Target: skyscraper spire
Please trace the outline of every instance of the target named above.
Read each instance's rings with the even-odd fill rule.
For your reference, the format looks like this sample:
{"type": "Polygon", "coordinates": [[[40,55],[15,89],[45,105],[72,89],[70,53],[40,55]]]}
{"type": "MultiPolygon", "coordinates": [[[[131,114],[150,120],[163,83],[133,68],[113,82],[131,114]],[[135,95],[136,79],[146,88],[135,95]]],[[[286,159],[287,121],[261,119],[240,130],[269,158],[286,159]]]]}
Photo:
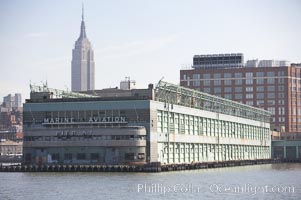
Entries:
{"type": "Polygon", "coordinates": [[[80,38],[79,39],[87,38],[86,37],[85,25],[84,20],[84,5],[82,2],[82,18],[81,27],[80,38]]]}
{"type": "Polygon", "coordinates": [[[84,21],[84,5],[82,1],[82,21],[84,21]]]}

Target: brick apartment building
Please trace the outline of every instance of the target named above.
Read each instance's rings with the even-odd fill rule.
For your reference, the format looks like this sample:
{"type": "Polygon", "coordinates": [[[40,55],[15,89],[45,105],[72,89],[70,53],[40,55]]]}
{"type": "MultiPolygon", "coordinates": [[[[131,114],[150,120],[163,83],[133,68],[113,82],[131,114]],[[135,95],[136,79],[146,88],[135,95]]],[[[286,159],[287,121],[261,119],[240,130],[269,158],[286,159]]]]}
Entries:
{"type": "Polygon", "coordinates": [[[250,105],[262,108],[271,112],[271,125],[273,130],[279,131],[288,135],[294,135],[292,139],[297,135],[300,136],[301,132],[301,64],[291,64],[287,61],[265,60],[250,60],[244,63],[243,54],[215,54],[211,55],[196,55],[193,59],[193,65],[191,69],[185,69],[180,71],[180,85],[194,89],[250,105]]]}

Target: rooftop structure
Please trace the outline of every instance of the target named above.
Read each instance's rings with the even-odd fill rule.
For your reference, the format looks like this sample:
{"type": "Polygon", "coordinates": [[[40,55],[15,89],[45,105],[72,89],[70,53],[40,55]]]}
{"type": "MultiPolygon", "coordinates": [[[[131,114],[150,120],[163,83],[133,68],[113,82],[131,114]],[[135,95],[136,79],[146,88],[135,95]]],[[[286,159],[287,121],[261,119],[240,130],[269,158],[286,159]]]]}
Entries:
{"type": "Polygon", "coordinates": [[[195,55],[193,58],[193,68],[219,68],[232,67],[230,68],[237,67],[242,67],[244,64],[244,58],[242,53],[234,53],[230,54],[217,54],[199,55],[195,55]]]}
{"type": "Polygon", "coordinates": [[[37,94],[41,97],[45,99],[60,98],[75,98],[94,97],[98,97],[93,95],[83,93],[67,91],[57,89],[49,88],[46,84],[42,86],[29,84],[31,85],[30,86],[31,95],[37,95],[37,94]]]}

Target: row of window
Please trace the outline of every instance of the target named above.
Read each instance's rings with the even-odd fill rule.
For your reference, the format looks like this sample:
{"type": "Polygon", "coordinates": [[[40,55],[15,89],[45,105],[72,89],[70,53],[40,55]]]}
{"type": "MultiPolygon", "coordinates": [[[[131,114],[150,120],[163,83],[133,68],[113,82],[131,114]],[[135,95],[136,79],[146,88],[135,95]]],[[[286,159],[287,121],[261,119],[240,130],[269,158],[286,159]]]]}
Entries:
{"type": "MultiPolygon", "coordinates": [[[[253,92],[254,87],[224,87],[223,89],[225,93],[231,93],[233,91],[238,92],[242,92],[244,91],[249,92],[253,92]]],[[[284,91],[284,86],[277,86],[279,87],[273,86],[266,86],[268,87],[261,86],[257,86],[256,88],[255,86],[255,91],[259,92],[270,91],[268,92],[276,91],[277,88],[278,90],[279,91],[284,91]]],[[[214,92],[221,92],[222,90],[222,88],[220,87],[215,87],[214,90],[214,92]]],[[[209,89],[211,88],[206,88],[206,90],[209,89]]],[[[300,88],[301,90],[301,87],[300,88]]]]}
{"type": "Polygon", "coordinates": [[[218,136],[225,137],[243,138],[252,139],[269,139],[269,129],[267,128],[253,126],[249,125],[226,121],[208,118],[188,115],[170,112],[162,111],[158,111],[157,115],[158,121],[157,126],[158,132],[165,133],[185,134],[196,135],[218,136]]]}
{"type": "Polygon", "coordinates": [[[295,125],[291,125],[291,129],[298,130],[296,129],[301,129],[301,125],[299,125],[293,124],[295,125]]]}
{"type": "MultiPolygon", "coordinates": [[[[215,78],[213,79],[224,78],[240,78],[247,77],[245,78],[262,77],[277,77],[275,76],[281,77],[285,76],[285,72],[284,71],[281,71],[277,72],[257,72],[235,73],[217,73],[211,74],[207,73],[201,74],[194,74],[192,75],[193,79],[208,79],[215,78]]],[[[186,74],[184,74],[184,80],[186,80],[186,74]]]]}
{"type": "MultiPolygon", "coordinates": [[[[190,82],[192,82],[192,86],[198,86],[205,85],[203,86],[217,85],[222,85],[222,81],[224,85],[232,85],[234,82],[234,85],[242,85],[243,83],[243,79],[227,80],[219,80],[221,79],[215,80],[203,80],[195,79],[197,80],[188,81],[188,86],[190,86],[190,82]]],[[[274,78],[268,78],[266,79],[254,79],[256,80],[250,79],[246,79],[245,81],[246,85],[253,85],[254,83],[259,84],[275,84],[276,82],[274,78]]],[[[277,80],[278,84],[284,84],[284,80],[285,79],[281,78],[277,80]]]]}
{"type": "MultiPolygon", "coordinates": [[[[260,107],[264,105],[265,105],[265,101],[263,100],[259,100],[255,101],[255,105],[253,101],[254,100],[247,100],[246,103],[248,105],[254,106],[253,105],[260,107]]],[[[276,103],[279,105],[284,105],[285,103],[285,101],[283,100],[277,100],[279,101],[271,100],[267,100],[266,103],[268,105],[276,105],[276,103]]],[[[284,107],[280,108],[284,110],[284,107]]],[[[281,116],[282,112],[281,114],[279,110],[279,113],[281,116]]],[[[283,110],[283,115],[285,114],[283,110]]]]}
{"type": "Polygon", "coordinates": [[[222,145],[212,144],[200,144],[178,143],[170,143],[169,148],[169,152],[167,143],[164,143],[164,151],[160,151],[161,158],[161,162],[168,162],[169,157],[169,162],[173,162],[174,159],[176,163],[177,162],[183,162],[202,161],[206,161],[210,160],[214,161],[218,160],[247,159],[253,159],[268,158],[270,154],[270,150],[269,147],[263,146],[236,145],[220,144],[222,145]]]}
{"type": "MultiPolygon", "coordinates": [[[[229,99],[247,99],[253,99],[255,97],[257,99],[263,99],[265,98],[272,99],[276,98],[276,94],[274,93],[256,93],[255,95],[252,93],[248,93],[244,95],[242,93],[238,93],[233,95],[231,94],[224,94],[224,98],[229,99]]],[[[279,98],[285,98],[284,93],[278,93],[277,96],[279,98]]],[[[210,88],[204,88],[204,90],[202,90],[206,93],[211,93],[211,92],[210,88]]],[[[220,94],[218,91],[213,94],[220,94]]],[[[222,95],[218,95],[220,96],[222,95]]]]}
{"type": "Polygon", "coordinates": [[[79,140],[145,140],[146,138],[146,136],[138,135],[95,135],[77,136],[73,136],[67,135],[65,136],[24,136],[23,140],[26,141],[57,141],[70,140],[74,141],[79,140]]]}
{"type": "Polygon", "coordinates": [[[296,83],[301,84],[301,80],[300,79],[292,78],[290,80],[291,85],[292,84],[298,84],[296,83]]]}
{"type": "MultiPolygon", "coordinates": [[[[89,153],[91,154],[85,153],[78,153],[74,154],[70,153],[66,153],[64,154],[62,159],[60,159],[61,157],[59,153],[52,153],[51,155],[51,159],[52,161],[69,160],[91,160],[100,161],[104,161],[104,157],[103,154],[95,153],[89,153]]],[[[124,155],[124,159],[127,160],[134,160],[138,158],[139,159],[143,159],[145,158],[145,154],[143,153],[138,153],[138,157],[137,155],[136,157],[134,153],[125,153],[124,155]]],[[[26,154],[25,158],[31,159],[31,154],[26,154]]]]}
{"type": "Polygon", "coordinates": [[[295,118],[297,117],[292,117],[291,121],[292,119],[292,122],[297,122],[301,123],[301,118],[299,117],[295,118]]]}

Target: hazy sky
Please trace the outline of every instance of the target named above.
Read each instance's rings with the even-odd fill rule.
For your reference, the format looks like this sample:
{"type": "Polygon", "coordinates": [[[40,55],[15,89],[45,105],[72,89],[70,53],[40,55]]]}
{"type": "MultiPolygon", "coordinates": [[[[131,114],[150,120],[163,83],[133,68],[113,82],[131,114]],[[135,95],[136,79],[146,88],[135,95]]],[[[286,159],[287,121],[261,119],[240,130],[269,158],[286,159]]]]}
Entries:
{"type": "MultiPolygon", "coordinates": [[[[88,37],[94,48],[95,59],[96,81],[95,85],[97,89],[119,86],[119,82],[128,76],[137,81],[138,87],[147,87],[147,83],[155,83],[164,76],[166,81],[179,83],[179,71],[182,67],[191,65],[193,55],[198,54],[229,53],[244,53],[245,59],[282,59],[294,62],[301,62],[301,0],[295,0],[227,0],[221,1],[207,0],[105,0],[84,0],[86,29],[88,37]]],[[[71,89],[71,68],[72,48],[80,33],[81,13],[82,0],[0,0],[0,100],[9,93],[22,93],[23,99],[29,97],[29,82],[40,84],[48,80],[48,87],[63,89],[71,89]]]]}

